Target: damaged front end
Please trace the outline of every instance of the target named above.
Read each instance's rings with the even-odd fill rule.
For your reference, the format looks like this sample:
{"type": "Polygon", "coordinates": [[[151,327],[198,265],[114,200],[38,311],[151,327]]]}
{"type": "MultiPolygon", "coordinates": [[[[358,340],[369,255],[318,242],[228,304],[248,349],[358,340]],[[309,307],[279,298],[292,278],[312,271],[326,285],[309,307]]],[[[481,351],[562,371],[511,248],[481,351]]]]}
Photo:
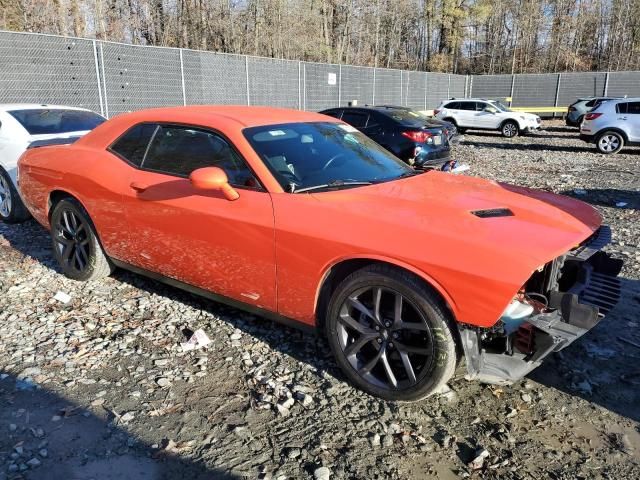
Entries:
{"type": "Polygon", "coordinates": [[[599,250],[611,240],[611,232],[608,226],[602,226],[580,246],[553,260],[534,272],[505,310],[499,321],[491,329],[460,325],[460,334],[467,364],[467,378],[494,384],[509,384],[518,380],[535,368],[550,354],[563,349],[594,327],[617,303],[620,293],[620,281],[616,278],[622,266],[622,262],[599,250]]]}

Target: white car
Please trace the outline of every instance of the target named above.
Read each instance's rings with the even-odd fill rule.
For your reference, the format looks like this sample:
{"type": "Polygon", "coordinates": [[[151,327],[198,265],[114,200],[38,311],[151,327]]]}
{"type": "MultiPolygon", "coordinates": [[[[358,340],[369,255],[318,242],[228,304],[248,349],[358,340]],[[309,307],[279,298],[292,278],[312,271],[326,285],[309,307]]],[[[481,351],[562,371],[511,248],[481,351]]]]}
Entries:
{"type": "Polygon", "coordinates": [[[442,102],[434,112],[434,117],[455,124],[459,131],[467,129],[498,130],[506,137],[514,137],[520,133],[539,129],[541,125],[541,120],[539,116],[529,113],[513,111],[498,101],[483,99],[454,99],[442,102]]]}
{"type": "Polygon", "coordinates": [[[26,149],[49,144],[64,143],[71,143],[105,121],[104,117],[86,109],[72,107],[36,104],[0,104],[0,220],[10,223],[14,223],[26,220],[29,216],[20,196],[17,186],[17,162],[19,158],[26,149]]]}

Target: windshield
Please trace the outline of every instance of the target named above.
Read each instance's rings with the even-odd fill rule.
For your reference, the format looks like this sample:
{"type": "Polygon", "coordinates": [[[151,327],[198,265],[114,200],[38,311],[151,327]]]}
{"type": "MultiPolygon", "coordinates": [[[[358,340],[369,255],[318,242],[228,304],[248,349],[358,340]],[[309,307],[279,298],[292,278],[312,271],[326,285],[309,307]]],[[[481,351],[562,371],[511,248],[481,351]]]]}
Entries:
{"type": "Polygon", "coordinates": [[[296,123],[246,128],[243,133],[256,152],[270,169],[285,191],[291,192],[314,188],[335,188],[379,182],[407,176],[415,173],[412,169],[379,145],[349,125],[326,122],[296,123]]]}
{"type": "Polygon", "coordinates": [[[93,129],[105,121],[105,118],[93,112],[80,110],[48,109],[26,109],[24,110],[14,110],[9,112],[27,131],[30,135],[51,134],[62,134],[71,132],[86,131],[93,129]]]}
{"type": "Polygon", "coordinates": [[[494,106],[499,110],[503,112],[510,112],[511,110],[499,101],[491,101],[490,103],[494,106]]]}

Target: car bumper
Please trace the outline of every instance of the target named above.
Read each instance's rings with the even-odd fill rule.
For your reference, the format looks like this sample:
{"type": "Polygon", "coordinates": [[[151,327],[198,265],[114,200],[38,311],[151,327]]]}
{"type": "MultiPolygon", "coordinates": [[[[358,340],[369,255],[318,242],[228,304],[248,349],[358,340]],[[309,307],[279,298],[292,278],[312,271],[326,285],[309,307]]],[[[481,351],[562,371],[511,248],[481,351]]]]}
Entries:
{"type": "Polygon", "coordinates": [[[492,352],[482,346],[482,330],[461,327],[460,332],[467,365],[467,378],[487,383],[508,385],[518,380],[537,367],[550,355],[565,348],[595,327],[616,304],[620,294],[620,281],[616,278],[623,261],[611,258],[599,249],[610,241],[611,235],[608,227],[602,227],[587,243],[563,256],[559,265],[563,265],[567,262],[577,266],[574,284],[564,291],[552,291],[549,297],[549,307],[543,312],[529,316],[513,333],[505,335],[506,351],[501,353],[492,352]]]}
{"type": "Polygon", "coordinates": [[[580,133],[579,135],[579,139],[585,142],[590,143],[594,143],[594,135],[585,133],[580,133]]]}
{"type": "Polygon", "coordinates": [[[523,126],[523,130],[526,131],[535,131],[540,130],[540,129],[542,125],[541,121],[538,122],[530,121],[523,126]]]}
{"type": "Polygon", "coordinates": [[[447,146],[436,149],[431,149],[423,148],[415,159],[414,167],[419,168],[433,168],[440,167],[450,160],[451,154],[451,149],[447,146]]]}

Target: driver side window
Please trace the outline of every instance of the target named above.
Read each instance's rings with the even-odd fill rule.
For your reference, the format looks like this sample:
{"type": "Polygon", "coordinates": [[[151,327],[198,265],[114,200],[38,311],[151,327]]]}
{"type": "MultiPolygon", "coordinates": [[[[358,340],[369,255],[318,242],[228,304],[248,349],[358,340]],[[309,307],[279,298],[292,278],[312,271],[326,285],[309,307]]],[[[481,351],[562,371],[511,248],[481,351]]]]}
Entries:
{"type": "Polygon", "coordinates": [[[257,187],[258,183],[246,164],[224,139],[215,133],[200,129],[180,126],[160,125],[154,135],[142,165],[143,169],[159,172],[182,177],[188,177],[194,170],[205,167],[218,167],[225,171],[231,185],[239,187],[257,187]]]}

